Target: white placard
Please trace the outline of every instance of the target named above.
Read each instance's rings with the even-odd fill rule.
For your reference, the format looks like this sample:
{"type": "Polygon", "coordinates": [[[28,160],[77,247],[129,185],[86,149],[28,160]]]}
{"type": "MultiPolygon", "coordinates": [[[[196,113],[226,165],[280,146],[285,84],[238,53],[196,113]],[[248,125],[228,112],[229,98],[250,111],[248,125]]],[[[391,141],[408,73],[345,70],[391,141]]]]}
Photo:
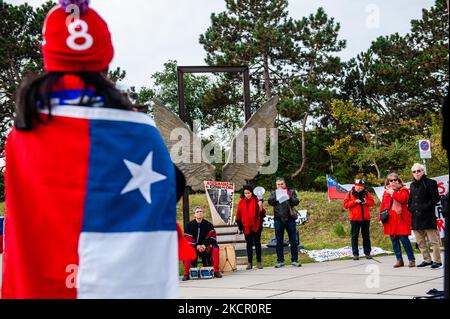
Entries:
{"type": "Polygon", "coordinates": [[[276,200],[280,203],[282,203],[288,200],[289,200],[289,196],[286,189],[277,189],[276,192],[276,200]]]}

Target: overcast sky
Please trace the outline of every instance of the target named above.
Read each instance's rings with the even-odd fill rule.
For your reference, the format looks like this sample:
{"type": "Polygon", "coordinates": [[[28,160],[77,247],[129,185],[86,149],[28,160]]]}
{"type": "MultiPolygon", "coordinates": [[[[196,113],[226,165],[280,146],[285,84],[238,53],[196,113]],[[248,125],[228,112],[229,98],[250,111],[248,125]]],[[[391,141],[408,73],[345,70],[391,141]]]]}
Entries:
{"type": "MultiPolygon", "coordinates": [[[[170,59],[177,60],[179,65],[204,65],[205,52],[198,42],[199,37],[210,25],[210,14],[225,11],[225,0],[91,0],[91,6],[106,20],[112,34],[115,53],[111,68],[119,66],[128,73],[122,85],[139,87],[151,85],[150,74],[162,70],[163,64],[170,59]]],[[[410,19],[419,19],[423,8],[429,8],[434,4],[434,0],[289,0],[289,15],[296,20],[315,12],[321,5],[327,14],[341,24],[340,39],[347,39],[347,48],[339,55],[346,60],[367,49],[372,41],[378,36],[395,33],[406,34],[410,28],[410,19]]],[[[38,6],[45,2],[41,0],[5,0],[10,3],[19,4],[27,2],[31,5],[38,6]]]]}

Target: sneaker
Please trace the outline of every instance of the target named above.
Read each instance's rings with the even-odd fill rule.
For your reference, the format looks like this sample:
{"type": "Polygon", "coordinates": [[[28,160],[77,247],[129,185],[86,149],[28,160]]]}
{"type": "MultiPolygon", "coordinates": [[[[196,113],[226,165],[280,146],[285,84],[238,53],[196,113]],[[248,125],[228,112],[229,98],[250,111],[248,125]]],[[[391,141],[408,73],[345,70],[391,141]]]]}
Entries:
{"type": "Polygon", "coordinates": [[[182,277],[182,281],[185,281],[190,280],[190,279],[188,275],[186,275],[182,277]]]}
{"type": "Polygon", "coordinates": [[[416,260],[411,260],[413,261],[409,261],[408,267],[410,267],[411,268],[416,266],[415,261],[416,260]]]}
{"type": "Polygon", "coordinates": [[[370,255],[366,255],[366,259],[372,259],[374,258],[370,255]]]}
{"type": "Polygon", "coordinates": [[[439,263],[433,262],[431,266],[431,269],[435,269],[442,268],[442,263],[439,263]]]}
{"type": "Polygon", "coordinates": [[[279,268],[284,267],[285,263],[284,265],[284,262],[277,262],[277,265],[276,263],[275,268],[279,268]]]}
{"type": "Polygon", "coordinates": [[[425,262],[424,260],[421,264],[417,265],[418,268],[422,268],[425,267],[430,266],[434,263],[430,262],[425,262]]]}
{"type": "Polygon", "coordinates": [[[247,270],[253,269],[252,268],[252,263],[248,263],[246,269],[247,270]]]}
{"type": "Polygon", "coordinates": [[[263,269],[263,267],[261,262],[258,262],[257,265],[258,270],[259,269],[263,269]]]}
{"type": "Polygon", "coordinates": [[[301,267],[301,264],[299,262],[296,261],[291,263],[293,265],[291,266],[297,267],[301,267]]]}
{"type": "Polygon", "coordinates": [[[222,278],[223,277],[221,273],[219,272],[214,272],[214,277],[217,278],[222,278]]]}
{"type": "Polygon", "coordinates": [[[353,255],[353,260],[359,260],[359,256],[357,255],[353,255]]]}

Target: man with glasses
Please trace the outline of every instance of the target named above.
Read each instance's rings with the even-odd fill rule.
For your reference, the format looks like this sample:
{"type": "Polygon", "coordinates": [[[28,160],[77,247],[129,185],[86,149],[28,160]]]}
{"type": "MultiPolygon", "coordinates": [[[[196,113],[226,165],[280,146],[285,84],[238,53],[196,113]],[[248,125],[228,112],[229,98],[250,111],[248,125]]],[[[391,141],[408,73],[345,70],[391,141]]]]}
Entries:
{"type": "Polygon", "coordinates": [[[214,227],[210,222],[204,219],[204,213],[202,207],[198,206],[194,208],[194,219],[187,224],[184,232],[187,239],[193,246],[197,254],[197,258],[194,260],[184,260],[184,275],[182,279],[184,281],[189,280],[189,271],[191,266],[196,267],[198,258],[202,258],[202,263],[204,267],[213,265],[214,271],[214,277],[221,278],[222,276],[219,270],[219,247],[217,243],[216,234],[214,227]]]}
{"type": "Polygon", "coordinates": [[[415,163],[411,169],[413,177],[413,181],[410,186],[410,195],[408,203],[408,208],[411,213],[412,219],[412,228],[418,245],[424,259],[422,263],[416,266],[421,268],[429,266],[433,269],[442,267],[440,251],[440,246],[439,233],[437,229],[437,218],[435,212],[435,205],[439,202],[440,198],[438,190],[437,182],[426,177],[425,172],[425,167],[419,163],[415,163]],[[433,250],[433,260],[432,260],[426,238],[428,238],[433,250]]]}
{"type": "Polygon", "coordinates": [[[290,243],[292,267],[300,267],[301,265],[298,261],[298,250],[296,234],[296,219],[292,217],[290,212],[291,208],[299,204],[299,199],[298,199],[295,191],[288,189],[284,179],[280,177],[276,179],[276,191],[272,192],[268,200],[269,204],[274,207],[274,221],[276,240],[277,241],[276,245],[277,261],[276,268],[280,268],[284,266],[284,253],[283,249],[284,239],[284,229],[287,231],[290,243]],[[279,194],[283,194],[286,196],[277,196],[277,192],[279,194]]]}

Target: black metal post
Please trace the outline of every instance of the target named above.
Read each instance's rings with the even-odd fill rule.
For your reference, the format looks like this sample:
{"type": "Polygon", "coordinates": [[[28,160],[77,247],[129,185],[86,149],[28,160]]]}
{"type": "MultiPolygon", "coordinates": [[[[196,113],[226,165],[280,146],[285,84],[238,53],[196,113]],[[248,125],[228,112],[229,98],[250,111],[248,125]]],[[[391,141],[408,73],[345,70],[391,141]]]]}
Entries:
{"type": "MultiPolygon", "coordinates": [[[[187,117],[184,100],[184,84],[183,73],[179,68],[177,72],[178,90],[179,115],[182,121],[185,122],[187,121],[187,117]]],[[[189,186],[186,186],[183,195],[182,205],[183,209],[183,224],[185,230],[189,221],[189,186]]]]}
{"type": "Polygon", "coordinates": [[[245,116],[245,120],[246,122],[250,119],[251,115],[250,98],[250,94],[249,75],[249,70],[247,66],[243,72],[244,95],[244,104],[245,116]]]}

